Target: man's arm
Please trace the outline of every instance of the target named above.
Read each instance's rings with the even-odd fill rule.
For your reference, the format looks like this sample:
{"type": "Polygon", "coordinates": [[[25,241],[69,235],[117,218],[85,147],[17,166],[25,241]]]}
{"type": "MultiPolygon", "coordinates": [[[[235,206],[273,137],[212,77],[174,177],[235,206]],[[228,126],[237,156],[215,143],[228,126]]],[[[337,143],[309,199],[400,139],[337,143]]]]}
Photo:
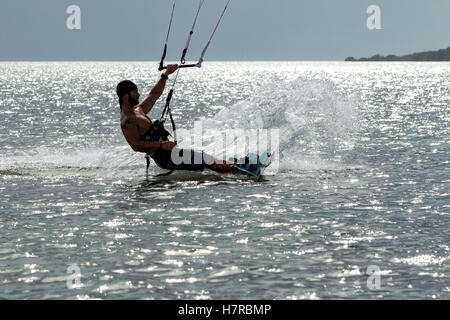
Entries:
{"type": "MultiPolygon", "coordinates": [[[[152,109],[156,102],[160,97],[163,94],[166,83],[166,79],[165,79],[161,77],[160,79],[151,91],[148,97],[139,105],[145,114],[147,114],[152,109]]],[[[167,76],[171,74],[177,70],[178,66],[177,64],[167,65],[166,71],[164,74],[167,76]]]]}

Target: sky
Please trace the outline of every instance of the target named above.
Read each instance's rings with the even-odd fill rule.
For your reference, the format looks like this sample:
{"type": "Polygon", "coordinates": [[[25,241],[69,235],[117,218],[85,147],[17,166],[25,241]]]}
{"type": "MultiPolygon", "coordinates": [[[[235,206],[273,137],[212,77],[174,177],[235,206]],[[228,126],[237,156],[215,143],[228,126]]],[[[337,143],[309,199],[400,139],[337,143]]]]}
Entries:
{"type": "MultiPolygon", "coordinates": [[[[400,55],[423,51],[442,49],[450,46],[450,0],[231,0],[228,10],[207,53],[207,61],[259,61],[344,60],[347,56],[368,57],[377,54],[393,54],[400,55]],[[372,15],[367,13],[369,5],[377,5],[380,9],[380,29],[368,29],[366,20],[372,15]]],[[[158,61],[161,56],[167,30],[173,0],[0,0],[0,61],[90,61],[158,61]],[[70,15],[65,12],[70,5],[78,5],[81,13],[80,29],[68,29],[67,20],[70,15]]],[[[177,0],[167,60],[178,61],[190,30],[199,0],[177,0]]],[[[197,60],[213,29],[227,0],[205,0],[204,7],[200,13],[187,60],[197,60]]]]}

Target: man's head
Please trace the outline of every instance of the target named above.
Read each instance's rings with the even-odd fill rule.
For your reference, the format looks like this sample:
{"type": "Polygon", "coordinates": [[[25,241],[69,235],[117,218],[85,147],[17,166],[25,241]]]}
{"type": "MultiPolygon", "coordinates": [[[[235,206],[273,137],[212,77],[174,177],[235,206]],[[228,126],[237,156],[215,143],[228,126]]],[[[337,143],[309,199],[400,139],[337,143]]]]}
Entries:
{"type": "Polygon", "coordinates": [[[129,80],[124,80],[117,85],[117,89],[116,89],[118,97],[119,97],[119,103],[121,107],[124,102],[127,102],[133,106],[139,104],[139,98],[140,94],[139,94],[137,86],[131,81],[129,80]]]}

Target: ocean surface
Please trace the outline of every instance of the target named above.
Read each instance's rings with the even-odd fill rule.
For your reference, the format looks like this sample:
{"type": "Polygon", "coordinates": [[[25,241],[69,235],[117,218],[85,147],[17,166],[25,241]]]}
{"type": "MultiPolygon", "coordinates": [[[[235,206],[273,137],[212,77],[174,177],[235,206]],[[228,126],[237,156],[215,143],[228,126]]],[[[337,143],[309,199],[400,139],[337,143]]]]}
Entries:
{"type": "MultiPolygon", "coordinates": [[[[205,62],[202,69],[181,70],[175,89],[172,107],[181,146],[201,148],[222,159],[232,149],[240,156],[253,145],[225,145],[213,140],[223,132],[231,136],[254,129],[279,132],[276,159],[262,182],[211,172],[180,172],[164,178],[155,176],[163,171],[152,164],[147,175],[143,154],[133,152],[121,134],[115,85],[123,79],[131,79],[139,86],[142,100],[159,78],[156,62],[110,62],[58,63],[0,62],[0,299],[450,299],[450,143],[449,139],[450,101],[450,63],[238,62],[205,62]],[[202,145],[188,143],[196,125],[204,128],[196,137],[202,145]]],[[[160,118],[167,89],[149,115],[153,119],[160,118]]]]}

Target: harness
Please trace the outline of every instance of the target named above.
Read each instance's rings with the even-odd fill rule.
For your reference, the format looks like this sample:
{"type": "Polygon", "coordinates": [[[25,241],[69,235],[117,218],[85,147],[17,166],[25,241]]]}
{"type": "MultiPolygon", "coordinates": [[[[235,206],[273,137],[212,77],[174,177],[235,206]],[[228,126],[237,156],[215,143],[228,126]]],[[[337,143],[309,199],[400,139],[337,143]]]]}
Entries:
{"type": "MultiPolygon", "coordinates": [[[[166,141],[170,134],[164,127],[163,122],[159,120],[155,120],[152,124],[149,129],[141,138],[141,140],[149,142],[159,142],[166,141]]],[[[147,173],[150,165],[150,158],[154,159],[155,163],[159,165],[160,161],[164,161],[165,156],[165,152],[161,150],[156,151],[147,153],[145,157],[147,165],[147,173]]],[[[170,175],[173,171],[173,170],[168,173],[162,175],[170,175]]]]}
{"type": "Polygon", "coordinates": [[[163,123],[159,120],[155,120],[152,124],[149,129],[141,138],[141,140],[152,142],[166,141],[168,137],[170,134],[164,127],[163,123]]]}

